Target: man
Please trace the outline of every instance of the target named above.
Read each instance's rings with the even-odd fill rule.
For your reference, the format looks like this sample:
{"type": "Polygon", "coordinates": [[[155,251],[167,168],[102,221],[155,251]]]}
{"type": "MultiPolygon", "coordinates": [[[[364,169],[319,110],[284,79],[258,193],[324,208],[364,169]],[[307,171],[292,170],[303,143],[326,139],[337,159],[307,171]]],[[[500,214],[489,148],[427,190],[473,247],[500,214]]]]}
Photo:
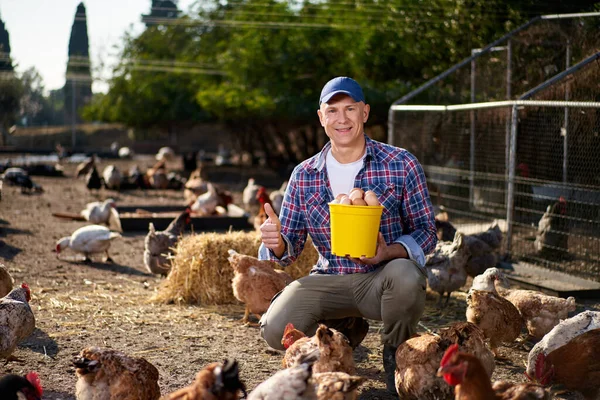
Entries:
{"type": "Polygon", "coordinates": [[[422,167],[413,155],[403,149],[371,140],[364,134],[364,125],[368,120],[370,108],[365,102],[362,87],[349,77],[337,77],[328,82],[322,89],[318,114],[321,124],[330,140],[318,154],[303,162],[294,169],[287,188],[279,218],[268,204],[264,208],[269,217],[260,227],[262,239],[259,257],[276,261],[283,266],[291,264],[302,252],[308,233],[319,253],[319,259],[309,275],[292,283],[273,299],[270,307],[261,320],[261,335],[272,348],[282,349],[281,340],[285,325],[290,322],[298,329],[309,335],[315,334],[318,321],[324,321],[333,328],[342,320],[366,318],[383,321],[384,365],[388,390],[396,394],[394,380],[396,347],[413,334],[424,309],[426,282],[425,255],[434,249],[437,241],[433,210],[429,196],[422,167]],[[352,259],[331,255],[329,203],[340,193],[348,193],[354,187],[375,191],[383,208],[376,254],[371,258],[352,259]]]}

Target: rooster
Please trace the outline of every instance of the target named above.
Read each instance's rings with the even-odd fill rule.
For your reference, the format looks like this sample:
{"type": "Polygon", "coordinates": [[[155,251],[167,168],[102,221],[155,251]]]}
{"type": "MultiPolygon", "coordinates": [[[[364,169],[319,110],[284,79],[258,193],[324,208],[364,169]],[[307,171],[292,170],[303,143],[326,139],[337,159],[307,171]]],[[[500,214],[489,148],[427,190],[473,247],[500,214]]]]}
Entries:
{"type": "Polygon", "coordinates": [[[232,280],[232,287],[234,295],[239,301],[245,303],[245,312],[242,322],[248,324],[250,312],[254,314],[260,319],[260,314],[264,313],[269,307],[271,299],[288,284],[292,282],[292,278],[286,272],[272,268],[278,264],[273,262],[264,260],[259,260],[253,256],[239,254],[233,249],[228,250],[229,255],[228,260],[234,272],[234,277],[232,280]]]}
{"type": "Polygon", "coordinates": [[[320,353],[319,361],[313,365],[313,372],[317,373],[324,372],[344,372],[350,374],[354,374],[355,370],[355,365],[352,352],[352,349],[346,336],[334,329],[322,324],[319,325],[314,336],[310,337],[305,336],[302,332],[294,328],[293,324],[288,323],[284,331],[282,343],[286,349],[282,364],[285,369],[299,364],[302,357],[319,348],[320,353]]]}
{"type": "Polygon", "coordinates": [[[0,297],[3,297],[7,295],[13,288],[13,279],[4,264],[0,263],[0,297]]]}
{"type": "Polygon", "coordinates": [[[7,295],[0,300],[0,358],[4,358],[8,361],[19,359],[11,355],[19,343],[33,332],[35,328],[35,318],[32,310],[28,304],[31,299],[31,293],[29,287],[25,282],[19,287],[14,289],[7,295]]]}
{"type": "Polygon", "coordinates": [[[258,214],[254,218],[253,225],[257,232],[260,232],[260,228],[263,223],[269,218],[265,211],[264,205],[268,203],[272,206],[271,201],[267,193],[265,188],[261,186],[258,190],[256,194],[256,200],[260,203],[258,214]]]}
{"type": "Polygon", "coordinates": [[[84,349],[74,358],[73,363],[76,368],[76,400],[157,400],[160,396],[160,390],[158,384],[159,373],[155,367],[143,358],[132,358],[119,351],[103,349],[96,347],[89,347],[84,349]]]}
{"type": "Polygon", "coordinates": [[[561,196],[557,202],[547,208],[539,222],[536,237],[534,244],[537,251],[546,256],[555,256],[561,258],[565,258],[568,254],[568,242],[569,222],[566,216],[567,208],[566,200],[561,196]]]}
{"type": "Polygon", "coordinates": [[[242,393],[246,398],[246,391],[244,383],[239,380],[239,370],[237,361],[230,359],[220,363],[212,363],[204,368],[197,374],[194,382],[189,386],[176,391],[165,397],[164,400],[236,400],[240,398],[242,393]]]}
{"type": "Polygon", "coordinates": [[[171,266],[168,260],[171,254],[171,250],[175,247],[186,226],[190,224],[191,220],[190,215],[191,210],[188,208],[174,219],[164,231],[156,231],[152,222],[149,223],[149,231],[144,241],[145,250],[144,251],[144,264],[149,272],[155,274],[167,275],[170,270],[171,266]]]}
{"type": "Polygon", "coordinates": [[[42,398],[43,391],[40,379],[36,372],[28,372],[25,376],[21,376],[13,374],[6,375],[0,378],[0,392],[3,400],[41,400],[42,398]]]}
{"type": "Polygon", "coordinates": [[[476,356],[459,351],[458,345],[454,344],[447,349],[440,363],[440,367],[437,372],[437,376],[443,376],[444,380],[450,385],[455,386],[455,400],[527,400],[540,399],[549,400],[551,395],[540,385],[529,383],[513,384],[506,382],[495,382],[493,386],[489,377],[482,367],[481,362],[476,356]]]}
{"type": "Polygon", "coordinates": [[[441,306],[444,293],[448,292],[444,306],[447,306],[451,292],[456,290],[463,286],[466,282],[467,276],[465,265],[469,256],[468,248],[464,240],[462,232],[456,232],[453,242],[439,242],[434,252],[426,257],[426,262],[425,266],[428,277],[428,283],[431,289],[439,293],[439,297],[438,306],[441,306]]]}
{"type": "Polygon", "coordinates": [[[434,400],[448,398],[451,394],[451,388],[443,382],[441,378],[435,376],[435,372],[438,368],[444,353],[451,345],[456,344],[464,352],[475,356],[482,360],[483,369],[487,378],[491,377],[495,367],[495,363],[493,354],[485,343],[485,338],[482,331],[472,323],[466,322],[458,322],[439,331],[439,335],[427,334],[411,338],[400,345],[396,352],[396,360],[397,366],[395,374],[395,383],[397,392],[403,399],[418,400],[434,400]]]}
{"type": "Polygon", "coordinates": [[[600,395],[600,362],[597,351],[600,347],[600,311],[585,311],[559,323],[534,346],[528,356],[526,375],[530,378],[542,384],[559,383],[568,389],[581,392],[587,400],[599,399],[600,395]]]}

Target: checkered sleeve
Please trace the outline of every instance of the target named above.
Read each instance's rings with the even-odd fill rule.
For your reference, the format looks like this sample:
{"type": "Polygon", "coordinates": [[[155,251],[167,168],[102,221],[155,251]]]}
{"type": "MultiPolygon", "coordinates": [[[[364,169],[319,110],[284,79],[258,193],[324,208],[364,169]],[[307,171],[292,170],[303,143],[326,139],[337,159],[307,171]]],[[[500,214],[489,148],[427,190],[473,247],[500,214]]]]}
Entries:
{"type": "Polygon", "coordinates": [[[405,172],[403,194],[402,218],[405,222],[405,227],[408,227],[408,233],[421,248],[425,255],[433,251],[437,243],[437,239],[433,209],[430,198],[423,169],[419,162],[412,154],[408,153],[405,163],[405,172]]]}

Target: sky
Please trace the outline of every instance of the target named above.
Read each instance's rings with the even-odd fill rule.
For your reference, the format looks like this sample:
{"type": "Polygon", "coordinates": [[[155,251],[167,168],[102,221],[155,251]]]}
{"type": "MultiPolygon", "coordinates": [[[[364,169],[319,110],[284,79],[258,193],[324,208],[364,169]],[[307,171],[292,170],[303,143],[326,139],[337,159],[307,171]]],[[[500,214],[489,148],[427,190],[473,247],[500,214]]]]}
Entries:
{"type": "MultiPolygon", "coordinates": [[[[70,35],[75,13],[80,0],[0,0],[0,15],[10,36],[11,56],[18,74],[34,66],[42,77],[46,91],[64,87],[70,35]]],[[[126,32],[141,33],[145,27],[140,18],[142,14],[149,14],[152,0],[83,0],[86,10],[90,54],[94,81],[92,87],[93,92],[106,92],[108,88],[105,82],[111,69],[106,68],[100,76],[94,74],[94,67],[102,60],[109,66],[116,63],[118,52],[113,46],[121,47],[121,39],[126,32]]],[[[186,11],[195,0],[179,0],[177,3],[180,10],[186,11]]]]}

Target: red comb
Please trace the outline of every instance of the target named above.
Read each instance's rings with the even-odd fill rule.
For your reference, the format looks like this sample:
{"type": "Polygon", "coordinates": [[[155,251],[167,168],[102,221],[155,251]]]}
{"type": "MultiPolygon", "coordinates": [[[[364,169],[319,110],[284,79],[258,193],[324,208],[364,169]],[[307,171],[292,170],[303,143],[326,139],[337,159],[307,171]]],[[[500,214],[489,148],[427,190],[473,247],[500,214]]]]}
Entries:
{"type": "Polygon", "coordinates": [[[446,351],[440,363],[440,366],[445,366],[449,361],[452,356],[458,352],[459,348],[458,344],[454,344],[450,345],[446,351]]]}
{"type": "Polygon", "coordinates": [[[24,281],[21,286],[21,287],[25,289],[29,289],[28,283],[27,285],[24,281]]]}
{"type": "Polygon", "coordinates": [[[41,381],[37,372],[29,372],[25,377],[34,387],[36,389],[37,395],[41,398],[43,391],[41,384],[41,381]]]}

